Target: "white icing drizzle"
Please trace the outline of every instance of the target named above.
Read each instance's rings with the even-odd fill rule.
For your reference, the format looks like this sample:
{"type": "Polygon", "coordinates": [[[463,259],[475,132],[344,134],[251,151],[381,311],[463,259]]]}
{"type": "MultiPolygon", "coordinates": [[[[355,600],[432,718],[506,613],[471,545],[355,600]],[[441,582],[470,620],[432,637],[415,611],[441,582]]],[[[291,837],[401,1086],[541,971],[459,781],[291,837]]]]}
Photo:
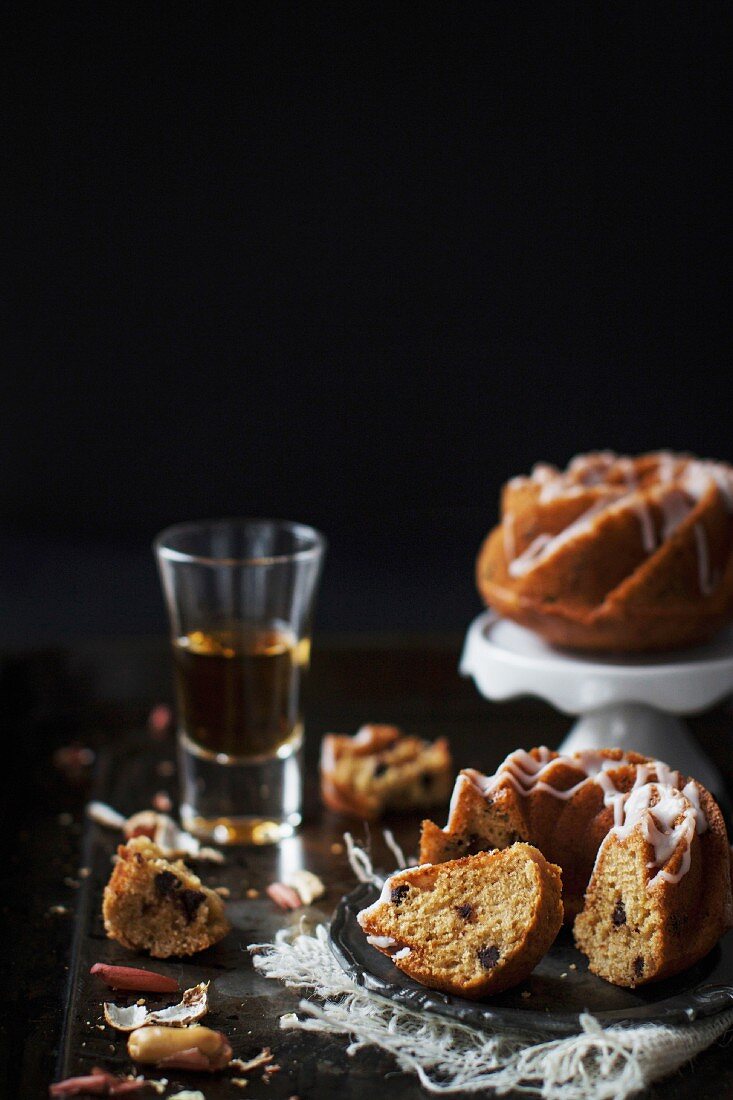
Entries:
{"type": "Polygon", "coordinates": [[[688,497],[680,489],[672,488],[661,495],[658,501],[662,514],[662,528],[661,537],[662,543],[670,538],[689,514],[692,507],[688,497]]]}
{"type": "Polygon", "coordinates": [[[369,944],[377,948],[387,949],[393,946],[396,946],[397,941],[388,936],[380,936],[368,935],[366,938],[369,944]]]}
{"type": "Polygon", "coordinates": [[[703,497],[713,483],[719,491],[727,511],[733,513],[733,470],[723,464],[705,460],[694,459],[688,461],[683,473],[682,480],[683,487],[697,502],[703,497]]]}
{"type": "Polygon", "coordinates": [[[531,570],[541,559],[546,548],[552,545],[553,537],[547,534],[542,534],[533,540],[521,555],[510,560],[508,570],[511,576],[520,576],[531,570]]]}
{"type": "Polygon", "coordinates": [[[708,827],[706,818],[700,807],[698,786],[691,780],[681,791],[671,785],[662,783],[648,783],[629,793],[623,808],[623,819],[612,828],[599,849],[599,854],[612,834],[624,840],[637,826],[654,851],[654,858],[647,864],[648,868],[660,868],[648,883],[649,888],[662,881],[677,884],[689,869],[691,860],[691,844],[695,833],[704,833],[708,827]],[[685,846],[678,871],[670,873],[665,866],[683,842],[685,846]]]}
{"type": "Polygon", "coordinates": [[[522,554],[510,562],[508,569],[510,576],[520,576],[530,571],[556,551],[567,542],[583,534],[590,529],[590,522],[595,516],[611,507],[615,501],[604,500],[595,503],[557,535],[541,534],[532,542],[522,554]]]}
{"type": "Polygon", "coordinates": [[[366,920],[367,916],[372,914],[380,904],[391,900],[391,895],[394,879],[406,873],[430,868],[434,865],[428,863],[402,869],[387,878],[383,883],[380,895],[371,905],[358,912],[356,916],[357,922],[363,927],[366,920]]]}
{"type": "Polygon", "coordinates": [[[397,960],[402,959],[410,955],[412,950],[409,946],[406,946],[401,949],[393,954],[392,957],[393,960],[397,960]]]}
{"type": "Polygon", "coordinates": [[[639,520],[641,532],[642,544],[645,552],[649,554],[653,553],[657,546],[656,533],[652,515],[648,505],[645,501],[640,499],[633,502],[633,508],[639,520]]]}
{"type": "MultiPolygon", "coordinates": [[[[545,746],[536,749],[537,757],[522,749],[511,753],[491,777],[467,768],[459,777],[452,797],[448,821],[444,830],[449,833],[463,783],[471,782],[484,797],[489,797],[499,786],[509,784],[523,797],[539,789],[562,801],[568,800],[587,784],[594,783],[603,791],[603,804],[613,808],[614,824],[610,832],[624,837],[641,821],[645,837],[655,848],[655,862],[649,866],[660,866],[671,858],[678,844],[707,829],[707,821],[700,806],[698,786],[691,779],[680,792],[681,774],[659,759],[635,765],[635,776],[631,790],[623,791],[617,788],[610,773],[628,763],[628,755],[613,760],[591,750],[570,755],[555,755],[545,746]],[[582,774],[583,778],[566,790],[558,790],[551,782],[553,771],[557,765],[567,766],[582,774]],[[662,792],[662,796],[652,808],[650,802],[654,791],[662,792]],[[675,820],[684,812],[686,824],[674,825],[675,820]],[[653,818],[647,822],[647,810],[653,818]]],[[[648,885],[661,879],[677,883],[689,868],[689,844],[678,873],[661,870],[648,885]]]]}
{"type": "Polygon", "coordinates": [[[664,484],[673,481],[676,473],[678,459],[669,451],[658,452],[658,459],[657,476],[660,482],[664,484]]]}
{"type": "MultiPolygon", "coordinates": [[[[617,806],[619,798],[625,799],[627,794],[617,790],[609,773],[629,762],[625,754],[618,760],[606,758],[598,752],[589,750],[571,755],[554,755],[546,746],[537,749],[538,759],[524,750],[518,750],[508,756],[493,776],[485,776],[471,769],[465,769],[461,776],[473,783],[484,796],[488,796],[501,784],[509,782],[520,795],[526,796],[534,790],[542,790],[563,801],[570,799],[579,789],[590,783],[596,783],[604,791],[604,804],[617,806]],[[583,778],[567,790],[560,790],[547,781],[557,765],[564,765],[584,774],[583,778]]],[[[636,765],[635,789],[646,783],[652,772],[660,783],[672,784],[680,780],[679,774],[662,761],[651,761],[646,764],[636,765]]],[[[457,803],[458,782],[451,801],[449,820],[457,803]]]]}
{"type": "MultiPolygon", "coordinates": [[[[607,496],[599,500],[556,535],[540,533],[521,554],[517,555],[513,524],[510,532],[505,528],[504,548],[510,577],[522,577],[541,564],[567,542],[584,534],[589,530],[593,519],[603,512],[632,509],[638,518],[643,549],[649,555],[671,537],[712,485],[716,486],[728,512],[733,514],[733,471],[726,464],[690,458],[663,451],[656,454],[655,484],[640,490],[633,459],[607,451],[575,456],[563,472],[548,464],[535,464],[529,480],[540,486],[539,502],[548,503],[559,498],[568,499],[598,487],[607,490],[607,496]],[[650,499],[658,503],[662,516],[661,531],[657,534],[654,518],[649,505],[650,499]]],[[[700,534],[694,529],[701,591],[708,595],[716,583],[711,575],[704,531],[700,534]]],[[[527,478],[513,478],[509,486],[525,485],[527,478]]]]}

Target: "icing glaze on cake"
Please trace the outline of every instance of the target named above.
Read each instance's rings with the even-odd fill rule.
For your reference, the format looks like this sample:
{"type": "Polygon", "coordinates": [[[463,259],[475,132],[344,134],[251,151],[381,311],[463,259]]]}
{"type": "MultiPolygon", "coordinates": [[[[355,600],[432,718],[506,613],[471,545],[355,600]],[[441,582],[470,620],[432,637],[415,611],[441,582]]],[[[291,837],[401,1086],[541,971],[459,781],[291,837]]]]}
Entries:
{"type": "Polygon", "coordinates": [[[512,477],[503,490],[501,523],[484,542],[477,564],[477,585],[486,602],[503,615],[532,628],[555,644],[580,648],[625,651],[668,648],[702,641],[733,617],[733,469],[726,464],[663,451],[632,458],[605,451],[575,457],[563,472],[547,464],[537,464],[528,477],[512,477]]]}

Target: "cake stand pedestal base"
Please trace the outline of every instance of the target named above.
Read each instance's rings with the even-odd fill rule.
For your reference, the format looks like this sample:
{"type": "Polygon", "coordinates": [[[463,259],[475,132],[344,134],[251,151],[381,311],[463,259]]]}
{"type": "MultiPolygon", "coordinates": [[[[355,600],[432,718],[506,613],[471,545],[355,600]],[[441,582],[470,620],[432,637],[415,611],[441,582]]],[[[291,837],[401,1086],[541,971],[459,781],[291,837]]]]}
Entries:
{"type": "Polygon", "coordinates": [[[620,657],[575,654],[553,649],[531,632],[488,611],[479,615],[468,629],[460,665],[461,674],[472,677],[479,691],[490,700],[502,700],[524,695],[541,697],[564,713],[580,716],[559,748],[563,752],[616,747],[656,758],[695,778],[715,793],[724,792],[722,777],[679,716],[704,711],[733,692],[733,631],[728,631],[706,646],[669,654],[620,657]]]}

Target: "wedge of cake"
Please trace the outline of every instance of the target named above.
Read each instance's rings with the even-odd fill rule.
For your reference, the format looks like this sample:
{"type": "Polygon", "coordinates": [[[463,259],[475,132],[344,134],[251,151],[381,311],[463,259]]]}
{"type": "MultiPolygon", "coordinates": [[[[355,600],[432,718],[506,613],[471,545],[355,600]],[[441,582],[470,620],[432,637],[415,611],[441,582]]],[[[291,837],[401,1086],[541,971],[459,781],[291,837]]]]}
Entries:
{"type": "Polygon", "coordinates": [[[406,736],[395,726],[370,724],[364,726],[353,736],[329,734],[323,738],[321,752],[321,791],[324,804],[337,812],[372,820],[391,810],[399,811],[436,805],[448,801],[452,783],[452,763],[447,739],[441,738],[432,743],[413,736],[406,736]]]}
{"type": "Polygon", "coordinates": [[[385,883],[380,899],[357,915],[370,944],[390,957],[397,967],[417,981],[433,989],[475,1000],[505,990],[526,978],[551,946],[563,922],[560,868],[548,862],[536,848],[524,843],[517,843],[502,851],[485,852],[436,865],[423,865],[393,874],[385,883]]]}
{"type": "Polygon", "coordinates": [[[159,849],[147,836],[137,836],[118,848],[118,859],[104,892],[102,912],[107,935],[129,949],[146,951],[155,958],[189,955],[205,949],[223,938],[231,928],[225,916],[223,901],[217,893],[207,887],[179,860],[172,862],[164,858],[159,849]]]}
{"type": "Polygon", "coordinates": [[[724,874],[720,873],[714,833],[719,827],[709,794],[701,801],[702,790],[693,781],[680,790],[665,784],[649,783],[634,790],[624,804],[621,822],[612,828],[602,842],[587,891],[584,908],[575,921],[574,932],[577,947],[588,956],[590,970],[615,985],[633,987],[673,975],[689,967],[710,951],[731,922],[730,878],[725,850],[724,874]]]}

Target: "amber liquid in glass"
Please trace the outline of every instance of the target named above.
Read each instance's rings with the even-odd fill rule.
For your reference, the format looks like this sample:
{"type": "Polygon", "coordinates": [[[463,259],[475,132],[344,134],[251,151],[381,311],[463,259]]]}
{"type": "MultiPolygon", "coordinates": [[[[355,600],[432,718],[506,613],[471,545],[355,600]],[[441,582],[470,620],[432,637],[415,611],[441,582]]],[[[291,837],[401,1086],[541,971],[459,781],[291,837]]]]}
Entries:
{"type": "Polygon", "coordinates": [[[243,759],[281,755],[302,736],[302,724],[298,708],[300,682],[308,664],[310,639],[297,640],[288,628],[278,624],[263,625],[234,624],[211,632],[195,631],[173,640],[176,685],[181,725],[190,749],[203,756],[243,759]]]}

